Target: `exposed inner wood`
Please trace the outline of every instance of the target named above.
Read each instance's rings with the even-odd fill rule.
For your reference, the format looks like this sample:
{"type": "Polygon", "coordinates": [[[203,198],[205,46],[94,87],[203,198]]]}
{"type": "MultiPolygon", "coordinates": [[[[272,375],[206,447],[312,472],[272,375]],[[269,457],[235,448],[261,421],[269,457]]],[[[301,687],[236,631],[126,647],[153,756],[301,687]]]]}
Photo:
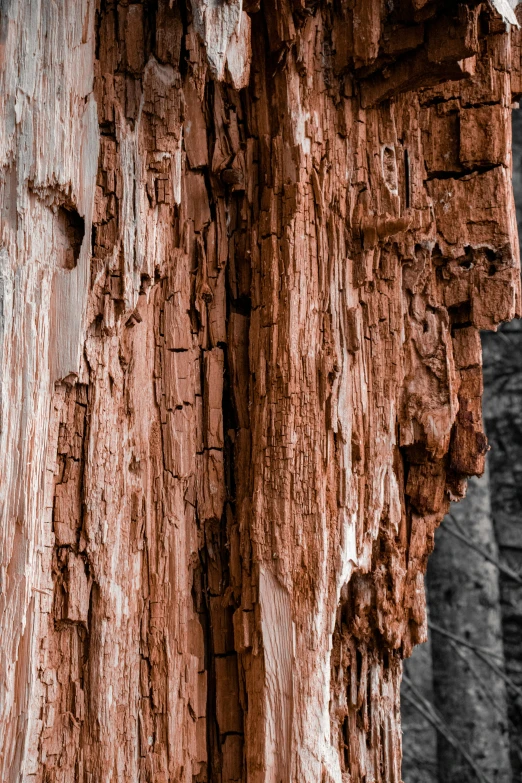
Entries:
{"type": "Polygon", "coordinates": [[[518,241],[511,186],[510,113],[521,92],[520,32],[500,1],[459,3],[436,0],[321,2],[302,0],[152,2],[10,0],[1,6],[0,41],[0,359],[2,363],[0,569],[0,780],[42,783],[113,783],[117,781],[200,783],[400,783],[401,742],[399,696],[402,660],[426,634],[423,576],[436,527],[471,475],[483,473],[487,443],[482,426],[480,329],[493,329],[520,309],[518,241]]]}

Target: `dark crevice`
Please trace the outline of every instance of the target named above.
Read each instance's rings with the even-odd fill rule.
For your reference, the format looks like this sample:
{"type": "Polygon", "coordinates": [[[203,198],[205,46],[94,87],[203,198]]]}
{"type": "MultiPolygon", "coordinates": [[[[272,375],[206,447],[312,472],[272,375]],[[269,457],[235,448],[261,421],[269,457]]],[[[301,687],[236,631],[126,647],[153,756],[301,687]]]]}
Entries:
{"type": "Polygon", "coordinates": [[[445,180],[449,179],[460,180],[475,174],[479,175],[486,173],[495,169],[503,167],[502,164],[490,165],[478,166],[471,169],[464,169],[461,171],[436,171],[432,172],[425,178],[425,182],[429,182],[435,180],[445,180]]]}
{"type": "Polygon", "coordinates": [[[59,263],[62,268],[69,270],[74,269],[77,265],[85,233],[85,220],[74,207],[64,206],[59,207],[57,215],[59,230],[63,241],[63,252],[59,254],[59,263]]]}
{"type": "Polygon", "coordinates": [[[404,151],[404,162],[405,194],[405,199],[406,209],[409,209],[411,204],[410,181],[410,173],[409,154],[407,148],[404,151]]]}

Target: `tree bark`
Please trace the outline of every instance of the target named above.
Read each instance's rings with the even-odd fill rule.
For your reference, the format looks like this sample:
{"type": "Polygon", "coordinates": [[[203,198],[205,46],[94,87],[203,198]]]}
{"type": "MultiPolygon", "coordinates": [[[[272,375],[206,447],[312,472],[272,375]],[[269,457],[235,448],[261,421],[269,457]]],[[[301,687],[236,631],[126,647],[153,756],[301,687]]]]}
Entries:
{"type": "MultiPolygon", "coordinates": [[[[520,434],[522,427],[521,362],[522,332],[519,321],[502,327],[500,335],[493,341],[491,335],[483,334],[485,383],[484,410],[488,437],[491,444],[490,460],[491,468],[492,508],[500,560],[515,573],[522,574],[522,536],[520,532],[520,521],[522,510],[522,499],[520,495],[520,475],[522,467],[522,453],[520,434]]],[[[507,671],[513,683],[522,689],[522,658],[519,641],[522,633],[522,587],[504,572],[500,574],[501,605],[503,622],[503,637],[507,671]]],[[[508,692],[511,759],[515,780],[522,775],[522,700],[511,687],[508,692]]],[[[518,111],[513,113],[513,181],[519,227],[522,222],[522,114],[518,111]]]]}
{"type": "MultiPolygon", "coordinates": [[[[520,588],[514,575],[522,573],[521,546],[517,541],[520,510],[517,498],[518,487],[520,396],[517,392],[521,370],[519,328],[514,322],[503,327],[499,335],[483,333],[485,388],[484,398],[485,420],[491,448],[488,460],[493,469],[485,486],[469,486],[465,503],[453,511],[463,524],[456,525],[450,518],[436,536],[437,546],[429,565],[430,581],[436,583],[435,590],[427,592],[430,614],[453,634],[453,638],[435,633],[433,647],[436,657],[438,703],[447,727],[485,773],[480,757],[486,749],[487,754],[505,753],[503,725],[508,714],[512,775],[508,779],[519,780],[522,754],[519,701],[515,688],[520,686],[520,588]],[[498,580],[500,584],[503,646],[500,650],[496,637],[497,656],[481,656],[478,647],[484,646],[494,627],[498,629],[496,587],[498,580]],[[491,681],[503,690],[501,673],[484,664],[487,660],[502,672],[507,667],[508,683],[505,696],[491,692],[491,681]],[[484,512],[493,511],[495,540],[484,512]],[[487,554],[482,563],[497,563],[497,567],[481,569],[480,550],[487,554]],[[468,539],[468,546],[457,545],[463,531],[468,539]],[[473,532],[481,518],[482,540],[473,532]],[[474,637],[475,654],[470,656],[471,647],[465,646],[474,637]],[[450,539],[451,532],[458,537],[456,551],[450,539]],[[471,631],[467,640],[461,636],[466,625],[471,631]],[[472,595],[478,590],[485,593],[481,601],[472,595]],[[497,714],[501,725],[488,726],[497,714]],[[485,697],[490,701],[493,712],[482,704],[485,697]],[[487,616],[493,610],[494,624],[487,622],[487,616]],[[467,603],[469,611],[462,612],[463,602],[467,603]]],[[[429,779],[435,755],[435,729],[421,711],[428,708],[421,697],[433,704],[432,684],[433,680],[431,639],[427,644],[416,649],[411,659],[405,662],[404,700],[401,708],[404,758],[403,773],[405,783],[429,779]]],[[[519,225],[522,212],[522,159],[522,116],[518,111],[513,113],[513,183],[519,225]]],[[[458,752],[441,736],[441,780],[450,780],[457,771],[458,752]]],[[[476,780],[476,775],[461,755],[462,780],[476,780]]]]}
{"type": "Polygon", "coordinates": [[[520,88],[520,38],[505,0],[474,3],[362,0],[340,5],[303,0],[223,3],[4,0],[1,6],[0,161],[2,336],[2,430],[0,779],[10,781],[106,783],[123,780],[233,783],[400,781],[399,690],[402,660],[426,634],[423,575],[436,526],[470,474],[482,472],[486,442],[482,431],[478,331],[513,317],[519,302],[519,261],[510,176],[510,106],[520,88]]]}

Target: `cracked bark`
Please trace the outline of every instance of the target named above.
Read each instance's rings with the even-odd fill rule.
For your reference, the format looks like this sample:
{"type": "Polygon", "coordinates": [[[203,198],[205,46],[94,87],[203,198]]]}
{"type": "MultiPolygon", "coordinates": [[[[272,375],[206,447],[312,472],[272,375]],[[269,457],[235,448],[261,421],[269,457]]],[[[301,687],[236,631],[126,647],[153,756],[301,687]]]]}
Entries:
{"type": "Polygon", "coordinates": [[[478,331],[513,317],[518,308],[518,249],[510,180],[510,106],[520,88],[520,38],[501,2],[459,4],[408,0],[389,11],[379,0],[349,3],[250,3],[90,2],[43,4],[13,0],[2,5],[0,165],[2,333],[2,437],[0,763],[2,781],[155,781],[400,781],[399,689],[402,660],[426,634],[423,576],[435,529],[453,497],[463,495],[466,477],[482,471],[486,442],[482,431],[478,331]]]}
{"type": "MultiPolygon", "coordinates": [[[[521,499],[518,487],[521,461],[520,438],[520,353],[521,337],[520,322],[515,322],[504,326],[496,342],[492,344],[491,335],[483,334],[485,387],[484,404],[484,419],[492,448],[490,457],[492,512],[500,560],[509,568],[517,573],[522,571],[522,539],[520,535],[518,521],[520,517],[521,499]]],[[[501,572],[499,576],[501,601],[503,640],[507,672],[513,683],[520,688],[522,684],[522,661],[518,641],[522,624],[522,589],[514,581],[501,572]]],[[[522,774],[522,749],[521,738],[522,716],[520,699],[511,687],[507,692],[510,736],[511,762],[515,779],[522,774]]],[[[519,226],[522,218],[521,158],[522,136],[522,118],[519,112],[513,114],[513,135],[514,185],[519,226]]]]}

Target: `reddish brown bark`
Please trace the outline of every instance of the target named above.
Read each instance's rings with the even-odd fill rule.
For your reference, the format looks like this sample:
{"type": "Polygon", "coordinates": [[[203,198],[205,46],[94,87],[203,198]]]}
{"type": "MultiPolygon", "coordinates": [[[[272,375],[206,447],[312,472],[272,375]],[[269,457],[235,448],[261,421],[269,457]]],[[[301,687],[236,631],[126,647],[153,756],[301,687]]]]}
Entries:
{"type": "Polygon", "coordinates": [[[511,190],[509,121],[512,93],[520,92],[519,36],[497,3],[456,4],[406,0],[392,10],[377,0],[341,4],[275,3],[112,3],[46,6],[37,20],[36,5],[11,2],[3,32],[5,137],[1,161],[6,304],[4,401],[24,400],[24,416],[4,411],[8,511],[2,520],[4,584],[2,713],[0,735],[2,780],[103,781],[400,781],[399,685],[402,659],[425,634],[423,574],[435,527],[469,475],[482,471],[486,443],[482,431],[479,332],[515,315],[518,296],[518,252],[511,190]],[[40,64],[36,82],[25,50],[40,64]],[[30,351],[10,353],[17,340],[30,351]]]}

